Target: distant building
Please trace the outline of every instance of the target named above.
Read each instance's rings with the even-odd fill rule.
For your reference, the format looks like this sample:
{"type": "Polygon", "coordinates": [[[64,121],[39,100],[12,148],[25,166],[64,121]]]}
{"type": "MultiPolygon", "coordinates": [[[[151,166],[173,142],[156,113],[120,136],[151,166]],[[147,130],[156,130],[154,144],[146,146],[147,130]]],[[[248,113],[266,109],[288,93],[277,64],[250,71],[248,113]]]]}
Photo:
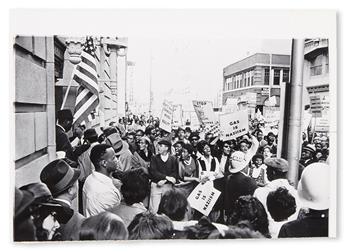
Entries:
{"type": "Polygon", "coordinates": [[[235,104],[240,107],[246,106],[248,109],[250,114],[253,115],[258,109],[263,113],[265,103],[271,95],[276,97],[274,105],[278,107],[280,100],[280,86],[283,82],[287,83],[289,82],[290,66],[290,55],[275,54],[257,53],[239,61],[229,65],[223,69],[223,82],[222,103],[223,107],[230,104],[235,104]]]}

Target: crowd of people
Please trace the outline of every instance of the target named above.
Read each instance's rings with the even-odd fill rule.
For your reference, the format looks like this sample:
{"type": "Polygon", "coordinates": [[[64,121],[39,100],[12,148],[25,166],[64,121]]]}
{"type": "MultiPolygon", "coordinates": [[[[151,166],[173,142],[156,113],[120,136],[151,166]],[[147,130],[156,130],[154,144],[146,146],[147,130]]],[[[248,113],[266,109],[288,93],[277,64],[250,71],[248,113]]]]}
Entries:
{"type": "Polygon", "coordinates": [[[330,168],[327,161],[329,153],[329,143],[327,135],[303,134],[298,181],[298,185],[292,185],[287,178],[289,167],[288,161],[277,157],[277,132],[273,130],[268,132],[263,122],[256,120],[251,121],[250,132],[236,139],[222,141],[211,133],[200,129],[192,130],[188,125],[168,132],[159,128],[159,118],[133,116],[122,118],[117,122],[112,122],[98,134],[95,129],[82,126],[75,127],[71,138],[67,134],[72,128],[73,116],[70,110],[62,110],[57,113],[56,140],[56,149],[59,158],[51,162],[42,169],[40,176],[41,182],[29,184],[15,189],[14,234],[14,241],[81,240],[201,239],[267,238],[300,237],[328,237],[329,182],[330,168]],[[208,217],[191,207],[187,198],[199,183],[209,183],[221,193],[208,217]]]}

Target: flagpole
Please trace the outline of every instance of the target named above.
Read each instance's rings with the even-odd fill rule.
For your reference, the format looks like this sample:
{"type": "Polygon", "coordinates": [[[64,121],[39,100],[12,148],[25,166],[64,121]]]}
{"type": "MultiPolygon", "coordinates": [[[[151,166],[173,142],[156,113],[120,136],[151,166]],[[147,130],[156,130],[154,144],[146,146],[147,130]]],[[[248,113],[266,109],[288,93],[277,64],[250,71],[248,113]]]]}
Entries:
{"type": "Polygon", "coordinates": [[[72,75],[70,76],[72,76],[70,80],[67,88],[66,93],[64,97],[62,105],[60,110],[64,110],[63,109],[67,100],[68,95],[70,90],[73,79],[74,74],[75,70],[76,67],[74,66],[72,73],[72,75]]]}

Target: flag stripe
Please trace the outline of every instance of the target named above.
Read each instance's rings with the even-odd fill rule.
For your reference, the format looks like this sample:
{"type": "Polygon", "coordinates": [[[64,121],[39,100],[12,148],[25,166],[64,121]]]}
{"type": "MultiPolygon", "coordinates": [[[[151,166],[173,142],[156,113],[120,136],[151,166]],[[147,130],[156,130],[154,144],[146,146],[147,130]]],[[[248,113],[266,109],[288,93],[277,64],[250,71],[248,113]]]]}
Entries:
{"type": "Polygon", "coordinates": [[[75,74],[74,79],[79,85],[83,86],[91,91],[92,93],[97,94],[98,94],[98,88],[97,83],[94,83],[93,80],[92,80],[78,71],[76,71],[75,74]]]}
{"type": "Polygon", "coordinates": [[[79,65],[80,66],[86,70],[96,78],[96,83],[97,81],[97,71],[95,70],[87,64],[83,62],[80,62],[79,65]]]}
{"type": "Polygon", "coordinates": [[[96,64],[97,62],[94,57],[95,53],[95,46],[92,37],[86,37],[86,41],[84,47],[81,57],[82,61],[79,63],[74,72],[73,78],[79,85],[75,105],[74,124],[91,121],[93,120],[94,114],[90,114],[99,104],[99,92],[98,83],[97,66],[96,64]]]}
{"type": "Polygon", "coordinates": [[[81,56],[82,62],[83,62],[88,65],[96,71],[97,71],[95,60],[92,56],[85,52],[83,52],[81,56]]]}
{"type": "Polygon", "coordinates": [[[83,104],[81,108],[75,113],[74,118],[74,123],[76,123],[86,119],[87,117],[91,112],[91,111],[95,109],[99,101],[97,96],[93,95],[87,102],[83,104]]]}
{"type": "Polygon", "coordinates": [[[83,63],[81,63],[81,64],[77,66],[77,71],[78,71],[85,75],[89,78],[93,80],[96,84],[98,80],[97,79],[97,73],[95,76],[94,71],[90,72],[89,70],[93,68],[87,67],[87,65],[83,63]]]}
{"type": "Polygon", "coordinates": [[[78,104],[80,101],[81,100],[89,93],[89,90],[85,89],[84,87],[80,87],[78,90],[78,92],[76,100],[76,104],[78,104]]]}
{"type": "Polygon", "coordinates": [[[76,102],[75,111],[78,111],[83,105],[84,104],[93,96],[95,95],[93,94],[89,91],[88,92],[77,104],[76,102]]]}

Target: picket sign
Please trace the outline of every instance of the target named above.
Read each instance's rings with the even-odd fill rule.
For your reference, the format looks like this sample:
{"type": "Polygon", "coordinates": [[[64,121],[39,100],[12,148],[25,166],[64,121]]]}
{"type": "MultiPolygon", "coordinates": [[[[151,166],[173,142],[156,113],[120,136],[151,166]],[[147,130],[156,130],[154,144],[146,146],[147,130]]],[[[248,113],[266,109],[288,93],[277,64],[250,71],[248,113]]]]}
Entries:
{"type": "Polygon", "coordinates": [[[207,125],[214,124],[216,121],[216,116],[213,110],[212,103],[213,102],[207,101],[198,101],[194,100],[192,101],[194,109],[201,124],[207,125]]]}
{"type": "Polygon", "coordinates": [[[172,104],[165,100],[164,99],[162,110],[160,122],[159,127],[164,130],[170,133],[171,133],[172,125],[173,112],[173,108],[172,104]]]}
{"type": "Polygon", "coordinates": [[[248,115],[248,111],[246,110],[241,110],[236,112],[227,114],[220,115],[220,139],[224,141],[231,140],[246,134],[249,130],[248,115]]]}
{"type": "Polygon", "coordinates": [[[208,216],[220,195],[222,193],[221,192],[213,187],[213,182],[209,181],[203,184],[199,183],[196,187],[191,193],[187,199],[191,207],[195,209],[201,213],[206,216],[208,216]]]}

